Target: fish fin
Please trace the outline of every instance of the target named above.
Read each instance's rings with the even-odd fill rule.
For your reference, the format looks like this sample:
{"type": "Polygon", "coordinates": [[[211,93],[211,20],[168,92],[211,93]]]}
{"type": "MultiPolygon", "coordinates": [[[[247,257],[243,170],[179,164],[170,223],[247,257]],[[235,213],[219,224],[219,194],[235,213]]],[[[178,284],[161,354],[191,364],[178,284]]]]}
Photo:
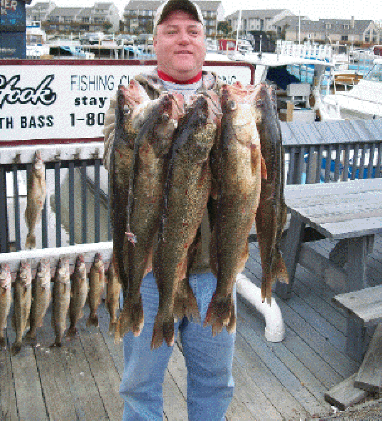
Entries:
{"type": "Polygon", "coordinates": [[[283,257],[279,254],[278,253],[277,258],[277,259],[275,263],[275,268],[274,272],[275,274],[275,278],[279,281],[288,284],[289,282],[289,277],[285,264],[283,257]]]}
{"type": "Polygon", "coordinates": [[[200,316],[197,302],[192,289],[189,284],[188,278],[184,278],[178,285],[178,289],[175,295],[174,304],[174,316],[180,320],[185,316],[185,317],[196,322],[200,322],[200,316]]]}
{"type": "Polygon", "coordinates": [[[36,248],[36,235],[35,237],[34,233],[28,233],[26,239],[25,248],[29,249],[33,249],[36,248]]]}
{"type": "Polygon", "coordinates": [[[232,294],[227,295],[229,296],[220,297],[215,293],[212,298],[208,308],[205,320],[203,326],[206,327],[211,324],[212,328],[212,332],[213,336],[215,336],[222,331],[224,326],[225,326],[228,332],[231,333],[235,331],[236,327],[236,317],[234,304],[232,294]]]}
{"type": "Polygon", "coordinates": [[[11,350],[11,354],[14,356],[18,354],[19,353],[20,353],[22,347],[22,343],[20,342],[16,342],[12,345],[11,350]]]}
{"type": "Polygon", "coordinates": [[[7,345],[6,339],[4,337],[0,337],[0,349],[5,348],[6,348],[6,343],[7,345]]]}
{"type": "Polygon", "coordinates": [[[95,313],[95,315],[90,315],[86,323],[86,325],[87,327],[94,326],[98,327],[99,325],[98,321],[98,317],[95,313]]]}
{"type": "Polygon", "coordinates": [[[132,331],[135,336],[139,336],[143,327],[144,323],[144,318],[142,302],[141,296],[139,294],[139,299],[133,303],[128,298],[124,301],[124,305],[122,310],[118,318],[116,329],[116,336],[122,338],[127,332],[132,331]]]}
{"type": "Polygon", "coordinates": [[[262,302],[266,302],[264,301],[266,300],[268,304],[271,304],[272,292],[272,276],[268,274],[265,277],[264,274],[262,278],[261,289],[261,294],[262,302]]]}
{"type": "Polygon", "coordinates": [[[153,331],[151,346],[151,350],[158,348],[162,345],[164,339],[168,346],[173,346],[175,341],[174,328],[174,317],[169,317],[165,319],[158,311],[155,321],[153,331]]]}
{"type": "Polygon", "coordinates": [[[74,326],[70,326],[67,331],[66,334],[67,337],[72,338],[76,336],[77,336],[78,332],[78,329],[74,326]]]}
{"type": "Polygon", "coordinates": [[[116,330],[116,326],[117,324],[116,322],[110,321],[109,326],[109,333],[111,334],[115,334],[116,330]]]}

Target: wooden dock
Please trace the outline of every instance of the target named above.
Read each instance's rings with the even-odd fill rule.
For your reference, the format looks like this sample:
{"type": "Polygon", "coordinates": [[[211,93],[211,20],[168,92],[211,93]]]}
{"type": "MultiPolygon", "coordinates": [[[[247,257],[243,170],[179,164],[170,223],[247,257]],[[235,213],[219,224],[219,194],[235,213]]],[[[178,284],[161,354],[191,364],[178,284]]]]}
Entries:
{"type": "MultiPolygon", "coordinates": [[[[258,421],[306,420],[329,417],[333,411],[330,404],[325,401],[323,393],[357,371],[360,365],[345,354],[346,334],[346,319],[343,311],[331,301],[335,293],[327,286],[316,279],[315,275],[298,265],[291,298],[287,302],[275,297],[282,312],[286,328],[286,338],[280,343],[268,343],[264,336],[265,323],[262,315],[245,303],[242,299],[238,299],[238,323],[236,348],[234,361],[235,395],[227,414],[227,420],[258,421]]],[[[26,345],[18,356],[11,356],[8,348],[0,353],[0,420],[93,420],[121,420],[123,405],[118,390],[123,368],[123,346],[114,344],[113,337],[108,334],[109,318],[103,303],[99,310],[100,328],[85,328],[86,317],[80,322],[79,337],[66,343],[62,348],[48,348],[54,340],[49,313],[46,317],[45,326],[38,331],[39,346],[34,349],[26,345]]],[[[167,370],[163,391],[164,397],[164,419],[170,421],[183,421],[187,419],[186,402],[186,370],[181,348],[177,343],[167,370]]],[[[373,253],[368,257],[367,271],[370,287],[382,282],[382,236],[376,236],[373,253]]],[[[261,275],[260,260],[257,243],[250,243],[251,253],[244,272],[259,287],[261,275]]],[[[319,240],[312,245],[318,250],[327,254],[334,244],[327,240],[319,240]]],[[[14,331],[8,327],[7,332],[9,346],[14,340],[14,331]]]]}

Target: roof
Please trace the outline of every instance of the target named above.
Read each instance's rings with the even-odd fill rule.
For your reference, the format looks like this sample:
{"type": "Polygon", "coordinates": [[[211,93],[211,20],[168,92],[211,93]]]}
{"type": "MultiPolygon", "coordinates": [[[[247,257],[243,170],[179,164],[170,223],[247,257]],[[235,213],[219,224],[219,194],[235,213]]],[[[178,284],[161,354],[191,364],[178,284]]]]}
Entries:
{"type": "MultiPolygon", "coordinates": [[[[329,28],[330,33],[342,34],[346,35],[350,33],[358,34],[362,34],[373,21],[369,20],[354,20],[354,29],[351,28],[352,21],[349,19],[321,19],[317,21],[313,21],[307,18],[301,18],[301,30],[306,29],[310,31],[323,32],[325,31],[325,24],[331,24],[330,30],[329,28]],[[349,28],[343,27],[349,25],[349,28]]],[[[287,25],[291,28],[297,28],[299,24],[299,20],[298,16],[287,16],[274,23],[278,26],[282,27],[287,25]]]]}
{"type": "Polygon", "coordinates": [[[72,7],[57,7],[50,12],[50,16],[75,16],[79,14],[83,8],[79,7],[74,8],[72,7]]]}
{"type": "Polygon", "coordinates": [[[353,33],[363,33],[372,22],[374,21],[370,20],[354,20],[354,29],[351,28],[352,20],[348,19],[320,19],[319,21],[324,25],[331,24],[331,28],[330,28],[332,32],[340,33],[344,33],[346,34],[350,32],[353,33]],[[348,25],[351,27],[348,29],[343,27],[343,25],[348,25]]]}
{"type": "Polygon", "coordinates": [[[97,2],[95,3],[93,8],[102,9],[104,9],[109,10],[112,5],[113,7],[113,3],[109,2],[97,2]]]}
{"type": "Polygon", "coordinates": [[[156,10],[162,3],[162,1],[149,1],[151,0],[136,1],[132,0],[134,1],[131,1],[126,5],[124,10],[126,11],[131,10],[156,10]]]}
{"type": "MultiPolygon", "coordinates": [[[[290,13],[291,12],[287,9],[264,9],[260,10],[241,10],[242,18],[251,19],[249,18],[256,19],[273,18],[278,15],[286,11],[290,13]]],[[[239,14],[239,10],[227,16],[226,19],[237,19],[239,14]]]]}
{"type": "MultiPolygon", "coordinates": [[[[143,0],[143,1],[132,0],[126,5],[124,10],[156,10],[164,1],[143,0]]],[[[202,11],[214,11],[218,9],[222,2],[220,1],[196,1],[196,2],[202,11]]]]}

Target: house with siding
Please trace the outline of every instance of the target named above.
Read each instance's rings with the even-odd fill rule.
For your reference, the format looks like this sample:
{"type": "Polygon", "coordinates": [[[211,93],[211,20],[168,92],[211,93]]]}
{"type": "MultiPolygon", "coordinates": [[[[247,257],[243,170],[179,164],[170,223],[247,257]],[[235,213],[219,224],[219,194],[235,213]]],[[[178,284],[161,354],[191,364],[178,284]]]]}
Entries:
{"type": "Polygon", "coordinates": [[[309,40],[313,42],[318,42],[336,44],[378,44],[382,42],[382,34],[380,29],[372,20],[338,19],[321,19],[317,21],[312,21],[305,17],[300,19],[300,25],[298,16],[289,16],[279,20],[275,23],[276,33],[289,41],[299,41],[299,32],[300,34],[300,41],[304,41],[309,40]]]}
{"type": "Polygon", "coordinates": [[[33,21],[41,21],[41,25],[46,31],[69,32],[95,32],[104,31],[105,24],[111,24],[114,31],[118,31],[120,18],[118,9],[113,3],[107,2],[96,2],[92,7],[57,7],[54,3],[48,2],[43,3],[38,3],[34,6],[27,8],[27,17],[33,21]]]}
{"type": "MultiPolygon", "coordinates": [[[[268,9],[264,10],[241,10],[241,24],[240,29],[243,31],[262,31],[266,32],[275,30],[275,22],[279,21],[283,19],[288,16],[295,16],[289,10],[285,9],[268,9]]],[[[239,10],[225,17],[225,20],[228,21],[233,31],[237,31],[239,20],[239,10]]]]}
{"type": "MultiPolygon", "coordinates": [[[[124,31],[131,34],[148,33],[152,33],[153,24],[153,20],[156,10],[164,2],[152,0],[140,1],[132,0],[125,6],[123,15],[124,27],[124,31]]],[[[224,10],[221,1],[196,1],[202,12],[206,30],[206,35],[209,37],[215,37],[217,30],[217,23],[222,20],[224,20],[224,10]]]]}

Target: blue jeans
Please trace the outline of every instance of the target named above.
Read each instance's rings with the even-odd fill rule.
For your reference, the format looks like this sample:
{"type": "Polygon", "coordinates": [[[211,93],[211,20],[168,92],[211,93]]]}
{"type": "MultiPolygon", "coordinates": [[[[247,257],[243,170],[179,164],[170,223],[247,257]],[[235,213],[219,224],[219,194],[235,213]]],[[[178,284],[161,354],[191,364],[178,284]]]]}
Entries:
{"type": "MultiPolygon", "coordinates": [[[[175,337],[180,330],[181,339],[187,368],[187,397],[188,417],[189,421],[218,421],[225,420],[224,416],[233,396],[234,383],[232,375],[232,366],[234,350],[235,334],[230,334],[224,329],[218,336],[212,337],[211,327],[202,327],[208,306],[216,287],[216,278],[210,273],[191,275],[190,283],[197,301],[201,317],[201,323],[196,323],[185,318],[175,323],[175,337]]],[[[120,389],[120,393],[125,402],[123,416],[123,421],[163,421],[163,399],[162,388],[165,372],[173,349],[164,342],[161,347],[152,351],[150,347],[154,322],[158,307],[159,298],[154,276],[150,272],[143,280],[141,288],[145,321],[143,329],[139,337],[134,337],[131,331],[124,336],[124,371],[120,389]]]]}

